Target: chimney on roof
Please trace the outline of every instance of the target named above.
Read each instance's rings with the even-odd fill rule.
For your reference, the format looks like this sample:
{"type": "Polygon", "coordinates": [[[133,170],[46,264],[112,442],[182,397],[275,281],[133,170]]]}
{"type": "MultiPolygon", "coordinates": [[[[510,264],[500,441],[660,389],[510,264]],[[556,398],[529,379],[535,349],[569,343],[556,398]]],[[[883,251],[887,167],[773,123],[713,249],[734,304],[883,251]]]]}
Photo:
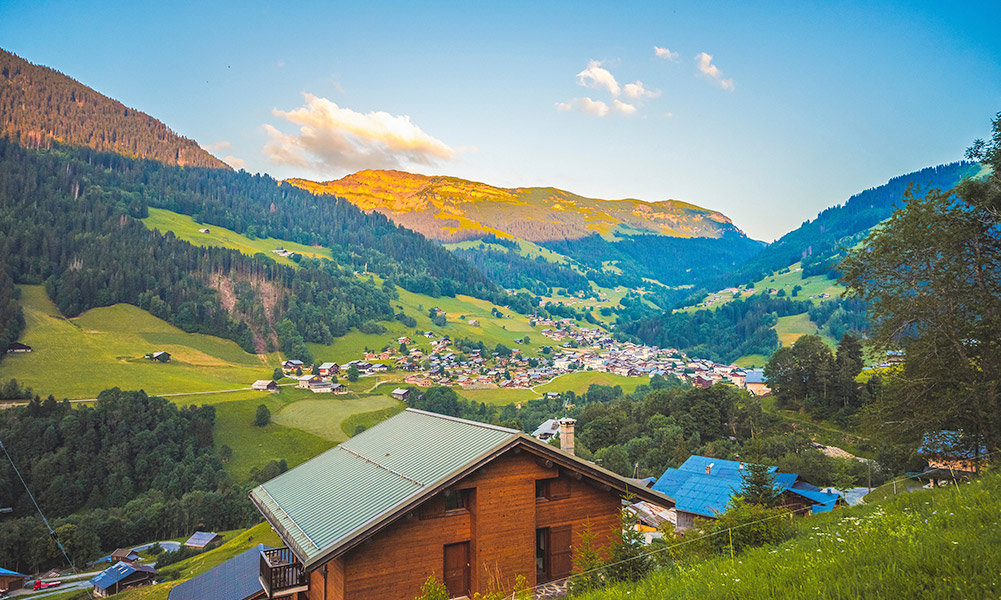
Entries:
{"type": "Polygon", "coordinates": [[[711,475],[711,470],[714,465],[714,463],[709,463],[711,464],[706,465],[705,472],[706,470],[706,475],[711,475]]]}
{"type": "Polygon", "coordinates": [[[575,420],[568,417],[566,417],[559,420],[560,430],[560,445],[561,449],[571,455],[575,454],[574,434],[575,420]]]}

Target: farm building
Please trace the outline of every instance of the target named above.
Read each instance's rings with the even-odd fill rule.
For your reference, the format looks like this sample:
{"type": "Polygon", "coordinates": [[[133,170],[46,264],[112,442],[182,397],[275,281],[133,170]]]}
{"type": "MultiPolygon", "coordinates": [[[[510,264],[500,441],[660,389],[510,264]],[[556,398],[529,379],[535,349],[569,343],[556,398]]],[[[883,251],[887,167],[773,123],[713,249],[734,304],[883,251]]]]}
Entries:
{"type": "Polygon", "coordinates": [[[304,367],[304,363],[299,360],[286,360],[282,365],[283,370],[287,373],[291,373],[296,371],[296,369],[301,369],[304,367]]]}
{"type": "Polygon", "coordinates": [[[116,549],[111,555],[111,562],[136,562],[139,558],[139,554],[131,549],[116,549]]]}
{"type": "Polygon", "coordinates": [[[518,431],[412,409],[408,409],[311,460],[253,489],[249,496],[288,547],[261,551],[260,580],[268,597],[325,598],[329,600],[408,600],[419,594],[420,587],[431,573],[443,578],[451,598],[486,593],[493,584],[509,590],[521,574],[530,586],[564,579],[570,574],[574,549],[588,523],[598,547],[607,547],[619,526],[622,499],[630,495],[670,509],[674,500],[518,431]]]}
{"type": "Polygon", "coordinates": [[[758,396],[763,396],[769,394],[771,390],[767,385],[767,381],[764,375],[763,369],[751,369],[746,372],[745,379],[745,389],[753,395],[758,396]]]}
{"type": "Polygon", "coordinates": [[[6,353],[27,353],[32,352],[32,347],[28,345],[18,342],[12,342],[7,346],[6,353]]]}
{"type": "Polygon", "coordinates": [[[272,380],[256,380],[252,385],[253,390],[275,392],[279,390],[278,386],[276,382],[272,380]]]}
{"type": "Polygon", "coordinates": [[[396,388],[391,392],[392,397],[398,400],[402,401],[406,401],[410,394],[410,390],[407,388],[396,388]]]}
{"type": "Polygon", "coordinates": [[[984,467],[984,458],[987,454],[987,448],[973,436],[965,436],[962,431],[943,430],[926,434],[923,438],[921,446],[917,452],[928,461],[928,465],[924,472],[933,478],[939,473],[943,479],[951,479],[954,473],[965,474],[974,472],[984,467]]]}
{"type": "Polygon", "coordinates": [[[198,531],[193,534],[184,544],[185,547],[202,549],[215,542],[222,540],[223,536],[214,532],[206,532],[198,531]]]}
{"type": "Polygon", "coordinates": [[[210,233],[210,230],[207,228],[200,228],[198,231],[201,233],[206,234],[210,233]]]}
{"type": "Polygon", "coordinates": [[[261,553],[272,548],[259,544],[258,546],[247,551],[198,576],[181,583],[169,591],[168,600],[202,600],[210,598],[214,600],[254,600],[264,597],[264,591],[258,578],[261,553]]]}
{"type": "MultiPolygon", "coordinates": [[[[692,455],[677,469],[670,468],[653,484],[653,489],[676,499],[676,530],[683,531],[693,526],[696,518],[715,518],[725,511],[731,498],[738,493],[743,484],[744,464],[734,461],[692,455]]],[[[835,493],[826,492],[800,479],[798,475],[778,472],[776,467],[770,467],[769,471],[775,475],[775,485],[781,492],[782,506],[801,515],[811,512],[825,512],[834,508],[842,496],[835,493]]]]}
{"type": "Polygon", "coordinates": [[[329,393],[333,392],[333,384],[328,381],[320,381],[308,383],[308,389],[314,393],[329,393]]]}
{"type": "Polygon", "coordinates": [[[0,568],[0,590],[10,591],[20,589],[24,586],[26,576],[17,572],[2,568],[0,568]]]}
{"type": "Polygon", "coordinates": [[[350,392],[349,388],[345,385],[338,383],[331,385],[331,391],[335,394],[346,394],[350,392]]]}
{"type": "Polygon", "coordinates": [[[95,597],[102,598],[107,597],[128,589],[151,585],[157,573],[156,569],[150,566],[136,564],[125,562],[118,562],[90,580],[93,587],[93,593],[95,597]]]}
{"type": "Polygon", "coordinates": [[[170,353],[163,351],[156,351],[146,355],[147,359],[160,362],[165,363],[169,362],[171,357],[170,353]]]}
{"type": "Polygon", "coordinates": [[[320,365],[318,374],[323,377],[328,377],[339,374],[340,368],[336,363],[332,362],[326,362],[320,365]]]}
{"type": "Polygon", "coordinates": [[[299,377],[297,387],[303,389],[309,389],[310,385],[315,383],[319,383],[323,381],[319,375],[304,375],[299,377]]]}

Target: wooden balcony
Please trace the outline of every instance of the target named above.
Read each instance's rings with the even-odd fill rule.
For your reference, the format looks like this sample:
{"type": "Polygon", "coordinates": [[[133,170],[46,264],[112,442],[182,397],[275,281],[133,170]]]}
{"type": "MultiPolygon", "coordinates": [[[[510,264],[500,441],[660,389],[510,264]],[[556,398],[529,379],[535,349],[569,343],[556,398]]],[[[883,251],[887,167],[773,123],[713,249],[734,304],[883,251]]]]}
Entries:
{"type": "Polygon", "coordinates": [[[262,550],[260,560],[260,582],[268,598],[277,598],[291,595],[297,592],[308,590],[308,580],[302,565],[293,553],[287,547],[268,550],[262,550]]]}

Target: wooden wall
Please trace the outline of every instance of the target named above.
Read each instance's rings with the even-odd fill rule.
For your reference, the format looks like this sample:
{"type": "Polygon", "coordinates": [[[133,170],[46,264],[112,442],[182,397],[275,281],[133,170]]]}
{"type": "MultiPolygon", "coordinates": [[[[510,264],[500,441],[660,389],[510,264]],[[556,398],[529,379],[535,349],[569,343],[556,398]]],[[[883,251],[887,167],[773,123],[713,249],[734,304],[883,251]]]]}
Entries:
{"type": "MultiPolygon", "coordinates": [[[[427,509],[427,504],[442,503],[441,497],[429,499],[423,506],[406,515],[347,554],[340,568],[328,562],[327,600],[412,600],[432,572],[440,582],[443,577],[444,545],[470,541],[470,592],[479,593],[512,589],[518,575],[524,576],[529,586],[535,586],[535,533],[537,528],[571,525],[574,546],[587,521],[602,545],[608,544],[614,528],[618,526],[619,497],[615,491],[593,486],[555,467],[547,467],[530,452],[511,450],[454,485],[452,489],[471,489],[468,510],[451,512],[435,518],[420,518],[436,511],[427,509]],[[535,500],[535,481],[558,477],[568,479],[569,497],[557,500],[535,500]]],[[[309,600],[323,600],[322,567],[311,574],[309,600]]]]}

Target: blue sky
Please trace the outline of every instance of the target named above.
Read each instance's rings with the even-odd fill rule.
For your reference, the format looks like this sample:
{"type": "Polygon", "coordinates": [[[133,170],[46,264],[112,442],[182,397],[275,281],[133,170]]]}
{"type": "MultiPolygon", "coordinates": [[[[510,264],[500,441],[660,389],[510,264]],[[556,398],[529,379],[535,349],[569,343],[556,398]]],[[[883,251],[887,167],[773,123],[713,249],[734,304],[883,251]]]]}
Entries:
{"type": "Polygon", "coordinates": [[[771,241],[829,206],[902,173],[958,159],[974,138],[987,136],[991,116],[1001,110],[1001,3],[670,3],[296,3],[170,3],[151,8],[138,3],[0,2],[0,46],[34,62],[56,68],[105,94],[148,113],[247,171],[328,180],[361,169],[395,167],[422,173],[453,175],[501,186],[554,186],[596,198],[680,199],[723,212],[752,237],[771,241]]]}

